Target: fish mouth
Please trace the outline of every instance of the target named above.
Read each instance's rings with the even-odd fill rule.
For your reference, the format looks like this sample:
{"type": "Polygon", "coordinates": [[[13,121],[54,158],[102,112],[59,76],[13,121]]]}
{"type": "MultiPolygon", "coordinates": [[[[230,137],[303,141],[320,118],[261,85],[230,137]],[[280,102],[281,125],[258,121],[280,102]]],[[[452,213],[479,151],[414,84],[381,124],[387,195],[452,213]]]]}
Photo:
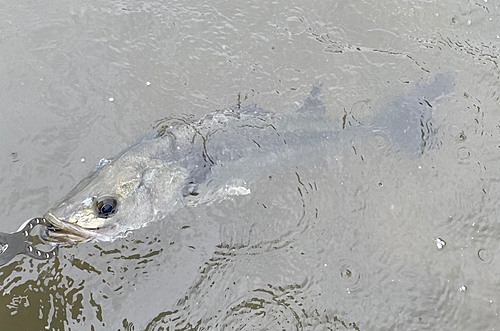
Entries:
{"type": "Polygon", "coordinates": [[[47,222],[47,228],[44,232],[42,237],[46,241],[54,243],[63,244],[73,244],[90,241],[94,239],[99,235],[95,232],[99,229],[90,229],[84,228],[75,224],[64,221],[49,212],[43,217],[47,222]]]}

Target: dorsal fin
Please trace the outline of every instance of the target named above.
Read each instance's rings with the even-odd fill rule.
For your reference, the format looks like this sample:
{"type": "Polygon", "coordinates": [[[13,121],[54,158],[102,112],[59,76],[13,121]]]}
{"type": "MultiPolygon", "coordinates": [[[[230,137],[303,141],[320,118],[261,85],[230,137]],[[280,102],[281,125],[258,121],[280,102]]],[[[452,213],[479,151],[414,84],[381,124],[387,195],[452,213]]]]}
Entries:
{"type": "Polygon", "coordinates": [[[320,101],[320,96],[322,89],[323,83],[321,83],[313,86],[309,96],[304,102],[302,106],[296,111],[300,115],[304,115],[310,117],[322,117],[325,115],[326,109],[321,100],[320,101]]]}

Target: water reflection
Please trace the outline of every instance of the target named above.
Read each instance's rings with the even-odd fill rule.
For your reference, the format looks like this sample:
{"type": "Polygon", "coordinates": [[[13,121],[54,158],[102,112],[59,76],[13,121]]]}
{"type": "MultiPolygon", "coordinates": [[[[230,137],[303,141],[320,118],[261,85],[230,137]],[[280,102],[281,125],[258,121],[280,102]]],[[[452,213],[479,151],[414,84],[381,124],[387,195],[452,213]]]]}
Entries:
{"type": "Polygon", "coordinates": [[[1,289],[3,300],[10,303],[0,309],[3,330],[12,330],[17,329],[21,326],[26,329],[43,329],[52,328],[61,330],[66,328],[68,322],[73,323],[83,322],[87,317],[82,316],[83,300],[82,290],[84,289],[85,280],[81,280],[76,283],[74,279],[64,274],[60,259],[56,258],[49,262],[38,263],[22,257],[22,260],[14,262],[2,268],[0,276],[0,281],[3,285],[1,289]],[[36,316],[39,318],[26,321],[26,316],[36,316]]]}
{"type": "MultiPolygon", "coordinates": [[[[108,301],[121,296],[126,296],[134,287],[138,277],[147,277],[149,264],[157,262],[155,258],[164,249],[158,246],[158,239],[147,237],[143,240],[133,240],[118,247],[112,247],[97,244],[88,248],[86,253],[82,254],[77,249],[63,248],[59,256],[52,260],[40,263],[24,257],[2,268],[0,278],[2,297],[7,303],[0,311],[2,315],[1,330],[19,329],[19,325],[32,330],[38,329],[63,330],[70,328],[88,327],[93,330],[101,329],[110,324],[105,321],[110,317],[105,307],[109,307],[108,301]],[[26,321],[26,316],[36,316],[39,318],[26,321]],[[147,246],[138,253],[142,246],[147,246]],[[102,261],[98,265],[95,261],[102,261]]],[[[120,306],[117,302],[113,302],[116,309],[120,306]]]]}

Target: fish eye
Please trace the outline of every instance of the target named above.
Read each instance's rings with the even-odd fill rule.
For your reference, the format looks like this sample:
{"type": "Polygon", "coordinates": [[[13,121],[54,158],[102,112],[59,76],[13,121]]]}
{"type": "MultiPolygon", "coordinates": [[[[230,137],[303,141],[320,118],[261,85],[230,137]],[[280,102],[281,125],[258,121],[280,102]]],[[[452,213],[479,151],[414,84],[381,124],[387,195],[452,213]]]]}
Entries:
{"type": "Polygon", "coordinates": [[[101,198],[96,201],[96,206],[97,212],[100,218],[107,218],[113,216],[116,212],[117,202],[114,198],[108,197],[103,197],[105,198],[101,198]]]}

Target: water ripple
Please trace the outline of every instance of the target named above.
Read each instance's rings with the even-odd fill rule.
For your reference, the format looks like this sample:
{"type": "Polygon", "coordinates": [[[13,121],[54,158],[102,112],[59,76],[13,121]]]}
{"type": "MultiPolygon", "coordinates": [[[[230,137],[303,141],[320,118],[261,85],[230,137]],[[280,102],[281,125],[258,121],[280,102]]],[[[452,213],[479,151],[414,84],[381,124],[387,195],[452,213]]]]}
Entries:
{"type": "Polygon", "coordinates": [[[267,288],[262,288],[256,289],[231,304],[220,321],[220,326],[227,330],[295,330],[304,330],[304,321],[307,316],[303,308],[300,295],[299,286],[276,287],[268,284],[267,288]]]}
{"type": "Polygon", "coordinates": [[[369,285],[368,276],[365,270],[359,263],[354,260],[343,258],[337,262],[335,267],[336,271],[336,275],[341,284],[346,287],[346,291],[349,293],[357,292],[361,291],[369,285]]]}

